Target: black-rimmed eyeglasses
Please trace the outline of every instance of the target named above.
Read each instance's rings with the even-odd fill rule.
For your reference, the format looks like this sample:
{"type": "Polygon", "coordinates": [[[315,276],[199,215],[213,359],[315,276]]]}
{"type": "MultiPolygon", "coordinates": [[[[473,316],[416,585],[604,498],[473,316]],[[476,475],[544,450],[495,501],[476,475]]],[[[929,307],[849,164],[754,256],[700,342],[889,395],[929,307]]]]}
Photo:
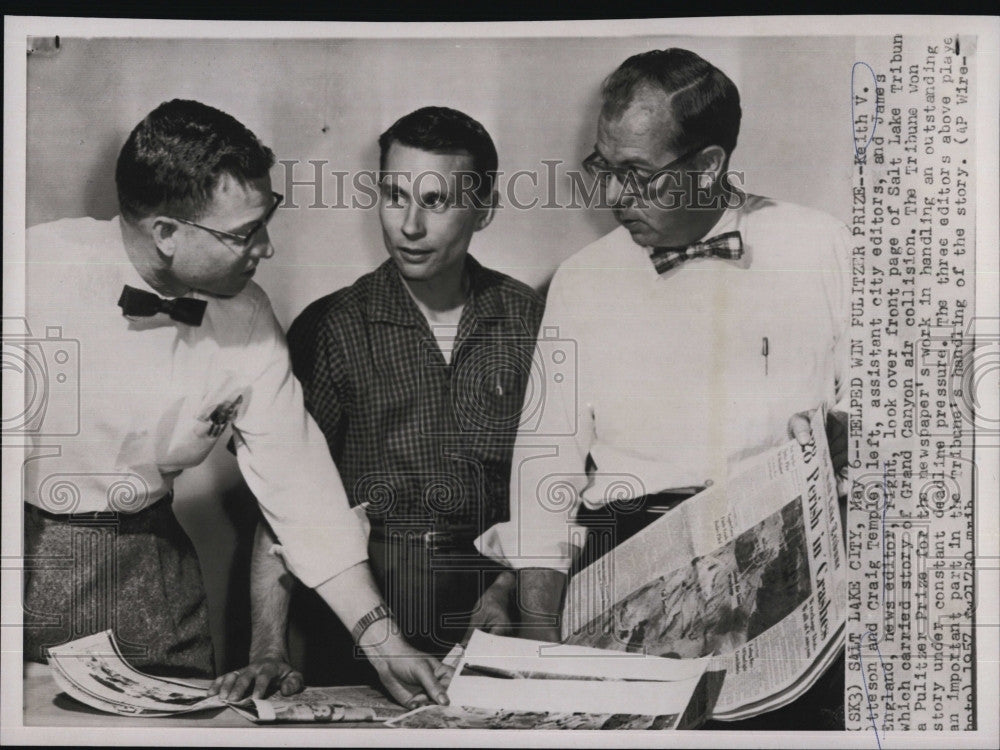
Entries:
{"type": "Polygon", "coordinates": [[[241,234],[215,229],[189,220],[176,217],[171,217],[176,221],[199,228],[210,233],[219,238],[235,245],[242,250],[246,250],[251,244],[258,231],[266,227],[283,200],[283,195],[272,191],[274,203],[262,219],[253,224],[247,232],[241,234]]]}
{"type": "Polygon", "coordinates": [[[613,177],[626,189],[633,189],[645,194],[662,178],[677,168],[682,163],[703,149],[704,144],[687,151],[666,165],[655,170],[652,174],[644,175],[633,167],[617,167],[610,164],[596,151],[586,158],[582,163],[584,170],[597,181],[607,185],[613,177]]]}

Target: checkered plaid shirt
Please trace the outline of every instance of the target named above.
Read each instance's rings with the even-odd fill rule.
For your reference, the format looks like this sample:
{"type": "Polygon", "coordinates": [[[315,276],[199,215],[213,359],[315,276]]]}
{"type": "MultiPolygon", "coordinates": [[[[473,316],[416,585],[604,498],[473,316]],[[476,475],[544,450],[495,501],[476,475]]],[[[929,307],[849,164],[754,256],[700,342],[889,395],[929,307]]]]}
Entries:
{"type": "Polygon", "coordinates": [[[468,255],[472,291],[460,321],[450,364],[446,363],[427,322],[404,287],[395,264],[390,260],[352,285],[313,302],[295,321],[287,334],[294,369],[304,388],[306,405],[324,433],[352,504],[368,503],[367,512],[373,523],[410,524],[424,528],[472,527],[475,534],[509,517],[509,484],[512,451],[544,304],[542,298],[527,286],[507,276],[485,268],[468,255]]]}

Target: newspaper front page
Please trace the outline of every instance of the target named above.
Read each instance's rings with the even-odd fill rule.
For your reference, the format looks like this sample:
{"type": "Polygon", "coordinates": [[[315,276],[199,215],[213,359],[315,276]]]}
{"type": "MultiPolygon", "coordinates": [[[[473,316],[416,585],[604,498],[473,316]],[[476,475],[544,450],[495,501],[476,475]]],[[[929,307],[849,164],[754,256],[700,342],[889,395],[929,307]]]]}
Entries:
{"type": "MultiPolygon", "coordinates": [[[[638,652],[675,659],[693,659],[714,656],[714,668],[727,672],[713,717],[738,719],[793,701],[829,663],[844,636],[846,571],[835,483],[826,442],[822,438],[804,447],[793,441],[777,449],[736,464],[727,483],[716,485],[678,506],[573,578],[564,608],[564,633],[567,643],[638,652]]],[[[823,413],[818,410],[813,421],[814,434],[822,435],[823,413]]]]}

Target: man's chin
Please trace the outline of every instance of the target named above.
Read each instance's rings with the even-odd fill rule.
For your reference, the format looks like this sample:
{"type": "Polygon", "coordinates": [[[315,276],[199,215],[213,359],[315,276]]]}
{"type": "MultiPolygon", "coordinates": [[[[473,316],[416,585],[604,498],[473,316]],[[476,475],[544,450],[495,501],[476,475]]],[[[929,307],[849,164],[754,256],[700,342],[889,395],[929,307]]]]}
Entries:
{"type": "Polygon", "coordinates": [[[648,225],[641,222],[622,222],[622,224],[629,232],[634,242],[643,246],[650,246],[654,245],[656,241],[655,234],[648,225]]]}
{"type": "Polygon", "coordinates": [[[401,277],[409,281],[423,281],[433,275],[429,269],[421,265],[411,264],[395,259],[394,260],[401,277]]]}
{"type": "Polygon", "coordinates": [[[222,287],[210,288],[203,288],[198,290],[208,295],[218,298],[229,298],[234,297],[241,293],[246,287],[250,280],[248,277],[239,282],[222,287]]]}

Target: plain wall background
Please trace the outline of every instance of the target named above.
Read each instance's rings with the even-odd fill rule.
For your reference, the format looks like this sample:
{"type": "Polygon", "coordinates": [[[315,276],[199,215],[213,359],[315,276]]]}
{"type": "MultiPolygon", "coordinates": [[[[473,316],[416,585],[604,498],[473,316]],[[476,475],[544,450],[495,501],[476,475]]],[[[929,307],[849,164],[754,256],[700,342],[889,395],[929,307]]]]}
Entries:
{"type": "MultiPolygon", "coordinates": [[[[67,217],[111,218],[117,211],[113,174],[118,150],[131,129],[157,104],[173,98],[197,99],[228,112],[248,126],[283,160],[297,159],[296,180],[312,178],[311,160],[327,160],[326,171],[377,169],[377,136],[399,116],[429,104],[455,107],[480,120],[495,139],[504,173],[533,169],[540,173],[538,194],[544,203],[547,178],[542,160],[561,160],[559,195],[568,195],[562,169],[576,169],[594,142],[600,81],[628,56],[649,49],[676,46],[694,50],[727,73],[742,93],[743,125],[731,168],[744,171],[746,190],[820,208],[844,220],[849,215],[852,142],[850,105],[853,44],[850,38],[735,38],[642,37],[585,39],[261,40],[76,39],[61,35],[61,50],[54,56],[28,58],[26,225],[67,217]]],[[[206,581],[219,660],[222,668],[236,667],[246,655],[246,563],[255,511],[222,439],[207,463],[182,475],[176,483],[177,512],[198,549],[206,581]]],[[[352,282],[385,259],[376,210],[312,208],[313,187],[297,187],[294,196],[299,208],[279,210],[270,228],[277,255],[262,265],[256,279],[268,292],[284,327],[312,300],[352,282]]],[[[505,209],[473,240],[472,253],[482,262],[542,289],[560,261],[616,225],[608,212],[549,209],[505,209]]],[[[326,175],[323,200],[335,203],[336,180],[326,175]]],[[[272,174],[275,191],[284,192],[285,169],[279,165],[272,174]]],[[[523,178],[517,195],[530,192],[523,178]]]]}

